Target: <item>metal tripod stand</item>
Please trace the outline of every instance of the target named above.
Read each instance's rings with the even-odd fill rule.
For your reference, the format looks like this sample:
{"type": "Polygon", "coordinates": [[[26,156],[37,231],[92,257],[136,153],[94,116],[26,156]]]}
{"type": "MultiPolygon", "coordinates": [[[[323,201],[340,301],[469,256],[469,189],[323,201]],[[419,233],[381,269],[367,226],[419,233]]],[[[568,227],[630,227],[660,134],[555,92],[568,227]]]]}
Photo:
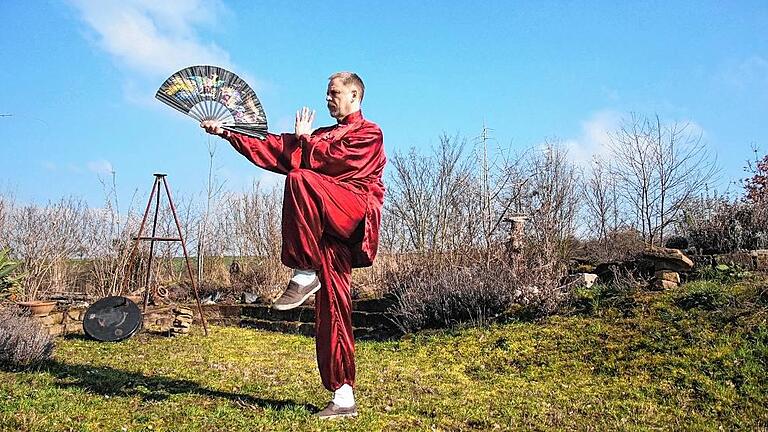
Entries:
{"type": "MultiPolygon", "coordinates": [[[[151,276],[154,248],[155,242],[181,242],[187,271],[193,289],[198,311],[205,335],[208,336],[208,328],[202,308],[195,280],[192,271],[186,245],[168,184],[166,178],[167,174],[156,173],[152,189],[140,226],[137,236],[133,238],[134,241],[130,255],[129,262],[132,262],[140,241],[150,241],[149,254],[143,299],[143,312],[145,312],[149,301],[151,276]],[[156,235],[158,216],[160,205],[161,186],[165,191],[178,233],[178,237],[157,237],[156,235]],[[149,213],[154,198],[155,202],[152,230],[151,236],[143,236],[145,226],[149,213]]],[[[127,289],[131,276],[130,270],[125,273],[124,280],[124,288],[127,289]]]]}

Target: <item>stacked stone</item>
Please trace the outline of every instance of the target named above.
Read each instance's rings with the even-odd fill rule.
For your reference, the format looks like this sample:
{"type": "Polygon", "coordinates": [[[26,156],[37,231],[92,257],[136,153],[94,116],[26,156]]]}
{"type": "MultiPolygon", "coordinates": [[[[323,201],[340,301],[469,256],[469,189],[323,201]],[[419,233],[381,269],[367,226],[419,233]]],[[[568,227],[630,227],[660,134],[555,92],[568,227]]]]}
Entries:
{"type": "Polygon", "coordinates": [[[659,290],[664,290],[677,287],[681,282],[680,272],[687,272],[693,269],[694,265],[693,261],[678,249],[664,248],[653,248],[645,251],[643,255],[645,259],[653,262],[655,272],[652,286],[659,290]]]}
{"type": "Polygon", "coordinates": [[[663,290],[668,289],[675,288],[680,285],[681,280],[680,273],[668,270],[656,270],[655,272],[653,284],[656,289],[663,290]]]}
{"type": "Polygon", "coordinates": [[[192,309],[180,306],[178,306],[173,309],[174,316],[173,325],[170,330],[171,335],[174,336],[188,334],[190,330],[193,320],[193,313],[192,309]]]}
{"type": "Polygon", "coordinates": [[[36,317],[46,331],[52,336],[58,336],[76,333],[83,334],[82,323],[85,311],[85,307],[72,307],[64,311],[54,311],[47,315],[36,317]]]}
{"type": "Polygon", "coordinates": [[[754,265],[755,270],[762,271],[768,271],[768,249],[762,249],[760,250],[753,250],[751,253],[753,259],[754,265]]]}

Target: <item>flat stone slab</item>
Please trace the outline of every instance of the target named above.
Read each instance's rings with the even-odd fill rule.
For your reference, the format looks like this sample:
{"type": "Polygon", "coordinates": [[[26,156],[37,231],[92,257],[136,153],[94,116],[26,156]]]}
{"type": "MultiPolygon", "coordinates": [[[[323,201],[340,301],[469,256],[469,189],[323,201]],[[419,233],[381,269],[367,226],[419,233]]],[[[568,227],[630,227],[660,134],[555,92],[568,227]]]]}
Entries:
{"type": "Polygon", "coordinates": [[[643,253],[644,258],[653,262],[656,270],[669,270],[677,272],[684,272],[692,270],[695,263],[678,249],[664,248],[648,248],[643,253]]]}

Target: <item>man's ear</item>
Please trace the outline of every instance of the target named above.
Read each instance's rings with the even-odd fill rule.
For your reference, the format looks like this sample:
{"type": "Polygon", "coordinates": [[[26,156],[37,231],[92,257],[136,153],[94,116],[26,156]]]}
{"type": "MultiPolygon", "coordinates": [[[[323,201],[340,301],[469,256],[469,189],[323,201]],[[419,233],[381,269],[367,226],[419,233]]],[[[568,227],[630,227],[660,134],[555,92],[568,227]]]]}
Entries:
{"type": "Polygon", "coordinates": [[[359,102],[359,94],[357,89],[353,89],[352,88],[351,93],[353,97],[353,102],[356,98],[359,102]]]}

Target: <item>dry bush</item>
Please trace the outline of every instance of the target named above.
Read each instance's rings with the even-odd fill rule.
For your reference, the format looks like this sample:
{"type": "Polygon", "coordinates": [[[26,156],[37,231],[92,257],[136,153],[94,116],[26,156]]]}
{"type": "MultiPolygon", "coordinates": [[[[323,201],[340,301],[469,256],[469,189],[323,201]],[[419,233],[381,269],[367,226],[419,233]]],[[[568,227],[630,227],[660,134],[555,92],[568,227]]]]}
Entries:
{"type": "Polygon", "coordinates": [[[764,220],[759,217],[760,210],[751,201],[730,199],[726,196],[702,196],[688,201],[683,208],[684,217],[677,227],[679,232],[688,239],[690,246],[700,253],[705,254],[725,253],[747,249],[756,249],[768,247],[768,229],[764,220]]]}
{"type": "Polygon", "coordinates": [[[15,306],[10,306],[0,310],[0,368],[14,370],[23,369],[36,366],[52,357],[54,346],[54,340],[35,318],[30,317],[28,313],[15,306]]]}
{"type": "Polygon", "coordinates": [[[501,253],[496,253],[492,263],[492,271],[488,271],[483,257],[465,257],[465,261],[444,260],[428,255],[414,255],[400,257],[398,267],[386,273],[384,283],[397,300],[391,311],[401,329],[406,333],[428,328],[445,328],[463,324],[478,326],[509,318],[521,318],[530,319],[548,315],[557,311],[565,298],[558,287],[559,276],[555,267],[532,255],[526,256],[514,265],[500,259],[501,253]]]}
{"type": "Polygon", "coordinates": [[[123,283],[126,276],[126,272],[142,264],[139,257],[131,257],[132,237],[138,232],[139,216],[134,213],[132,200],[123,215],[120,210],[113,174],[112,184],[108,185],[102,179],[105,195],[105,206],[101,209],[93,209],[90,213],[91,219],[89,228],[85,234],[86,242],[89,246],[86,260],[88,264],[85,279],[80,285],[84,294],[90,297],[99,298],[127,293],[128,288],[123,283]]]}
{"type": "Polygon", "coordinates": [[[622,261],[633,259],[640,252],[644,250],[646,245],[640,232],[632,228],[609,230],[602,239],[594,239],[581,242],[579,253],[583,257],[594,263],[614,261],[622,261]]]}
{"type": "Polygon", "coordinates": [[[234,289],[258,294],[261,298],[270,299],[283,290],[288,276],[288,270],[281,262],[280,257],[282,240],[281,231],[282,203],[282,190],[277,187],[266,189],[262,188],[259,183],[254,183],[250,190],[240,194],[226,194],[219,203],[212,225],[217,227],[217,236],[222,245],[222,250],[235,257],[237,272],[232,272],[230,267],[230,278],[234,289]]]}
{"type": "Polygon", "coordinates": [[[363,268],[354,269],[352,276],[351,295],[353,299],[359,299],[380,298],[388,294],[387,276],[400,270],[399,255],[385,253],[383,254],[378,254],[376,259],[372,266],[363,268]]]}
{"type": "Polygon", "coordinates": [[[0,248],[5,247],[9,244],[10,217],[13,211],[15,203],[12,195],[8,193],[4,193],[0,192],[0,248]]]}
{"type": "MultiPolygon", "coordinates": [[[[759,247],[768,248],[768,153],[761,159],[756,158],[747,164],[747,172],[752,176],[745,180],[745,187],[746,195],[744,201],[750,210],[750,221],[754,228],[762,233],[759,247]]],[[[757,148],[754,153],[757,155],[757,148]]]]}
{"type": "Polygon", "coordinates": [[[26,274],[22,296],[27,299],[35,299],[45,293],[60,292],[68,289],[73,279],[67,263],[72,259],[85,257],[89,246],[85,239],[85,233],[90,230],[89,210],[84,200],[73,198],[65,198],[44,207],[29,205],[17,207],[10,216],[11,224],[9,231],[9,245],[15,258],[22,262],[21,271],[26,274]]]}
{"type": "Polygon", "coordinates": [[[488,149],[487,129],[472,154],[463,154],[465,141],[455,137],[441,136],[440,146],[429,155],[420,155],[413,151],[407,155],[396,154],[393,159],[394,173],[387,182],[388,193],[382,228],[382,240],[395,262],[381,270],[382,292],[392,292],[398,299],[394,311],[404,332],[430,327],[444,327],[464,323],[483,325],[498,319],[515,310],[531,318],[551,313],[558,309],[562,296],[557,286],[566,269],[565,264],[572,247],[578,203],[579,175],[558,143],[549,142],[542,151],[527,151],[512,157],[508,151],[488,149]],[[524,253],[510,261],[505,246],[508,236],[502,223],[510,216],[521,213],[529,217],[524,253]]]}

